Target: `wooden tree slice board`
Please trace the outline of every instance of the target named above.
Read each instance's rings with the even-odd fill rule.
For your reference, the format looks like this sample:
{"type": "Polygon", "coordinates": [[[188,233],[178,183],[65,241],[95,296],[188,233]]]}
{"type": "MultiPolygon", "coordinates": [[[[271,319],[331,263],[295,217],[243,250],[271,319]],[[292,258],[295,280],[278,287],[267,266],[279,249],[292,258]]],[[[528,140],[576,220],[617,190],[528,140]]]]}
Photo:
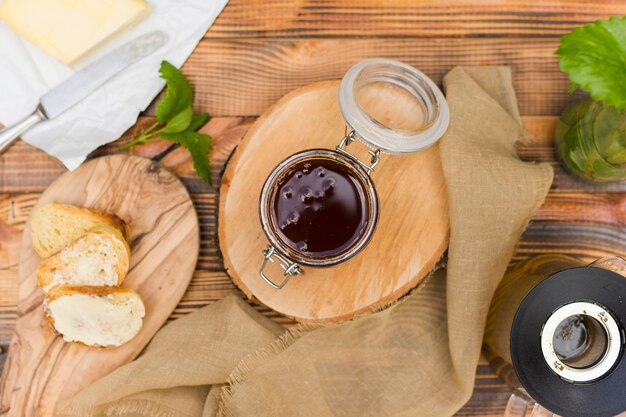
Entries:
{"type": "MultiPolygon", "coordinates": [[[[227,272],[247,296],[285,315],[300,321],[342,321],[387,305],[413,289],[432,269],[447,247],[449,227],[447,199],[438,146],[434,146],[424,151],[404,156],[383,155],[372,176],[380,199],[380,219],[375,234],[366,248],[355,257],[340,265],[324,269],[304,267],[305,275],[292,278],[282,290],[273,289],[259,277],[258,271],[263,259],[262,251],[268,244],[259,220],[259,196],[263,183],[275,166],[289,155],[310,148],[334,148],[343,136],[345,126],[338,107],[338,81],[328,81],[310,85],[288,94],[259,118],[235,151],[226,169],[220,190],[219,241],[227,272]]],[[[367,154],[367,148],[358,141],[349,148],[362,156],[367,154]]],[[[280,269],[275,267],[269,271],[279,281],[280,269]]]]}
{"type": "Polygon", "coordinates": [[[148,159],[122,155],[116,155],[95,159],[60,177],[42,194],[32,212],[46,203],[55,202],[100,209],[117,214],[130,225],[131,264],[129,273],[123,284],[139,293],[146,305],[146,314],[141,332],[128,343],[120,347],[99,350],[72,343],[66,343],[54,332],[42,313],[43,291],[38,287],[35,275],[40,260],[31,243],[30,219],[24,231],[19,266],[18,317],[0,387],[1,409],[13,417],[24,416],[53,416],[57,401],[69,398],[87,385],[136,357],[166,320],[185,292],[196,264],[199,247],[199,225],[192,202],[184,186],[174,175],[148,159]]]}

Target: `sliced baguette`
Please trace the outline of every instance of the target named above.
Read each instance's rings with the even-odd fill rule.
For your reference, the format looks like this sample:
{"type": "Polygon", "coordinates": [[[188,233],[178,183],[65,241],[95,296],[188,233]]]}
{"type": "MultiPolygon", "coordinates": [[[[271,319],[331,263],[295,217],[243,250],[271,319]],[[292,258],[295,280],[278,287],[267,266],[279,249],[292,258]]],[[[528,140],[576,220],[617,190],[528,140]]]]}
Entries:
{"type": "Polygon", "coordinates": [[[52,203],[43,206],[34,214],[31,224],[32,239],[35,250],[43,259],[59,251],[82,236],[87,231],[101,225],[106,225],[117,228],[128,239],[129,229],[125,222],[117,216],[97,210],[76,207],[71,205],[52,203]]]}
{"type": "Polygon", "coordinates": [[[143,301],[137,293],[127,288],[117,287],[71,286],[60,286],[52,289],[47,295],[44,301],[44,312],[48,320],[57,332],[62,335],[64,340],[68,342],[78,342],[91,347],[103,347],[120,346],[135,337],[142,327],[145,308],[143,301]]]}
{"type": "Polygon", "coordinates": [[[117,286],[122,283],[128,272],[130,260],[130,249],[122,234],[117,228],[106,225],[101,225],[92,229],[77,240],[53,255],[43,260],[38,267],[36,274],[38,282],[45,292],[56,286],[63,285],[117,286]]]}

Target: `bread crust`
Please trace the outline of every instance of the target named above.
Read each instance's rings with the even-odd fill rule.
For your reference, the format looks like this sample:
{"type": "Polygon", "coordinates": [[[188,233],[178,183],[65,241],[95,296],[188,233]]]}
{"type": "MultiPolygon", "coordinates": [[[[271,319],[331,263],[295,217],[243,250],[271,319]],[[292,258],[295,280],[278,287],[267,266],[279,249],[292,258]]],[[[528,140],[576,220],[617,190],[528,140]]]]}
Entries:
{"type": "Polygon", "coordinates": [[[115,287],[93,286],[59,286],[52,288],[46,296],[46,302],[50,302],[64,296],[77,295],[86,295],[94,297],[106,297],[110,295],[123,294],[129,294],[136,295],[141,300],[138,294],[132,289],[125,287],[115,287]]]}
{"type": "Polygon", "coordinates": [[[64,263],[61,258],[62,251],[71,249],[82,239],[88,239],[90,235],[99,235],[114,239],[123,245],[124,253],[120,253],[120,261],[115,270],[117,277],[117,281],[115,285],[120,286],[127,275],[130,265],[131,250],[121,231],[114,227],[107,225],[101,225],[92,229],[76,241],[72,243],[68,246],[55,254],[43,260],[38,267],[36,272],[36,276],[39,286],[44,289],[53,283],[52,272],[57,269],[64,268],[64,263]]]}
{"type": "Polygon", "coordinates": [[[92,226],[107,225],[116,228],[121,232],[125,240],[128,240],[130,233],[130,228],[126,222],[118,216],[114,214],[95,209],[77,207],[72,205],[56,203],[49,203],[39,208],[32,218],[31,226],[33,246],[35,250],[42,258],[46,258],[57,252],[72,242],[71,240],[65,244],[56,245],[53,250],[46,248],[41,237],[52,225],[46,219],[46,213],[53,212],[63,213],[66,217],[87,220],[92,226]]]}

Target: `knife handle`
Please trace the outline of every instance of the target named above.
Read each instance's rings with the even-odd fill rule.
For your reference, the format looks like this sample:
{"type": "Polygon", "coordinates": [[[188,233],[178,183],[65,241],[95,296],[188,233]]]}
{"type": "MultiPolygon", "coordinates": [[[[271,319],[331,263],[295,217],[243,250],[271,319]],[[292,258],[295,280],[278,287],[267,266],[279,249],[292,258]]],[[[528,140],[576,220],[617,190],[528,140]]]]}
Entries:
{"type": "Polygon", "coordinates": [[[30,115],[10,126],[0,130],[0,155],[5,152],[12,143],[23,133],[38,123],[46,119],[45,115],[40,107],[36,107],[38,108],[30,115]]]}

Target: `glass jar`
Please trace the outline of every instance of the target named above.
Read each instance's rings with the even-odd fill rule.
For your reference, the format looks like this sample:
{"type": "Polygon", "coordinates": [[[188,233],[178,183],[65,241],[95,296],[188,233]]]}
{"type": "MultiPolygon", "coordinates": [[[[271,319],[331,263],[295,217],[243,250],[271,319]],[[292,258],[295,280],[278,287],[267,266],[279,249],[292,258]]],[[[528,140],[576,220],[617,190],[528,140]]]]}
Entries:
{"type": "Polygon", "coordinates": [[[626,111],[615,108],[589,98],[584,98],[573,103],[564,110],[560,117],[555,132],[557,153],[563,165],[572,173],[582,178],[596,182],[612,182],[626,179],[626,111]]]}
{"type": "Polygon", "coordinates": [[[532,408],[531,416],[554,416],[553,412],[568,416],[613,416],[626,410],[626,360],[624,356],[624,320],[626,316],[626,307],[623,302],[626,296],[626,261],[618,257],[603,258],[586,266],[579,260],[570,256],[549,254],[538,256],[515,265],[507,271],[492,300],[486,328],[483,350],[491,366],[505,383],[514,389],[504,414],[511,417],[526,416],[528,409],[532,408]]]}
{"type": "Polygon", "coordinates": [[[401,62],[385,59],[369,59],[356,64],[345,75],[339,87],[339,107],[346,124],[346,132],[335,149],[309,149],[291,155],[277,165],[269,175],[262,188],[259,206],[261,225],[270,245],[263,251],[263,258],[259,273],[262,279],[275,289],[281,289],[292,276],[305,274],[302,267],[331,267],[351,259],[367,245],[375,230],[379,214],[378,196],[371,175],[380,160],[380,153],[405,154],[420,151],[434,144],[445,132],[449,123],[449,110],[443,94],[432,80],[416,69],[401,62]],[[390,106],[396,106],[398,111],[409,109],[418,111],[414,117],[393,119],[377,112],[366,104],[378,98],[371,94],[378,94],[380,99],[393,97],[390,106]],[[347,149],[357,139],[369,148],[370,161],[363,162],[347,149]],[[270,279],[264,271],[268,263],[277,260],[284,276],[280,282],[270,279]]]}

